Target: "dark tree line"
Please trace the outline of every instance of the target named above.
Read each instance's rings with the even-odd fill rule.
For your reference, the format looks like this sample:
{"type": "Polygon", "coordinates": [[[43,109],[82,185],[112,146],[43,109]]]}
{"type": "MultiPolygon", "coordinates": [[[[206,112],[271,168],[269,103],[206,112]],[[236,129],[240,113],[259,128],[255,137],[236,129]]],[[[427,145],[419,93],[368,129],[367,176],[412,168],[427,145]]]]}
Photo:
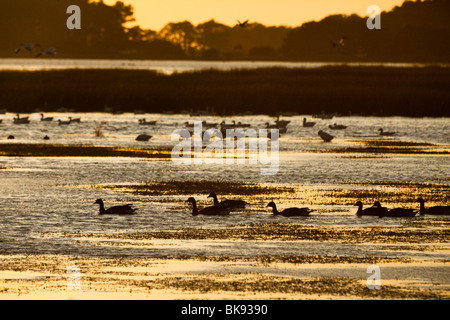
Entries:
{"type": "MultiPolygon", "coordinates": [[[[403,5],[381,15],[382,30],[369,30],[366,26],[367,17],[338,15],[329,16],[319,21],[308,22],[296,28],[266,26],[250,21],[245,27],[228,26],[212,20],[196,25],[188,21],[169,23],[159,31],[142,29],[138,26],[129,27],[129,23],[134,21],[133,7],[120,1],[113,5],[85,0],[71,0],[70,4],[79,5],[82,13],[82,30],[68,30],[66,26],[68,2],[55,0],[0,0],[0,57],[13,57],[15,48],[22,43],[38,43],[43,47],[58,47],[58,55],[62,58],[126,58],[149,59],[199,59],[222,60],[244,59],[257,60],[332,61],[371,61],[446,62],[450,61],[450,23],[448,19],[450,12],[450,0],[406,1],[403,5]],[[332,45],[345,36],[345,41],[340,45],[332,45]]],[[[33,56],[21,52],[20,57],[33,56]]]]}

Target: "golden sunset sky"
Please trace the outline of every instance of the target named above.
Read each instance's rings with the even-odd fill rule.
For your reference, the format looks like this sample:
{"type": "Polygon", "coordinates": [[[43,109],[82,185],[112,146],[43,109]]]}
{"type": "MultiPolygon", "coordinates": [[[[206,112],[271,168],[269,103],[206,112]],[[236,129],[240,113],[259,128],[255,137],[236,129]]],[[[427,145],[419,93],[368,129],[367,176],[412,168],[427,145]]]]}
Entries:
{"type": "MultiPolygon", "coordinates": [[[[169,22],[177,22],[187,20],[195,24],[207,21],[211,19],[231,26],[235,24],[237,20],[243,21],[248,19],[252,22],[258,22],[268,25],[300,26],[302,23],[313,20],[319,20],[331,14],[350,14],[355,13],[361,16],[367,16],[367,8],[371,5],[378,5],[382,11],[389,10],[395,6],[403,4],[404,0],[121,0],[127,4],[131,4],[135,9],[136,23],[145,29],[159,30],[169,22]]],[[[103,0],[108,4],[114,4],[117,0],[103,0]]]]}

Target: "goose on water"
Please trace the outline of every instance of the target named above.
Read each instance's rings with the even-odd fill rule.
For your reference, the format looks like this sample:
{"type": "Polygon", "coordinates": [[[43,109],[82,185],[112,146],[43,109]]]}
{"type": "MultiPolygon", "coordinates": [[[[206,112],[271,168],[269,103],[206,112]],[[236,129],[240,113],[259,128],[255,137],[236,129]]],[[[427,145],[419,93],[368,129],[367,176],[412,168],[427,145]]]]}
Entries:
{"type": "Polygon", "coordinates": [[[336,124],[330,125],[329,124],[329,128],[333,130],[343,130],[347,128],[347,126],[343,125],[339,125],[335,123],[336,124]]]}
{"type": "Polygon", "coordinates": [[[63,121],[59,119],[58,121],[58,125],[61,125],[59,126],[63,125],[67,125],[71,124],[71,121],[70,120],[66,121],[63,121]]]}
{"type": "Polygon", "coordinates": [[[80,123],[81,121],[81,119],[79,118],[73,119],[75,118],[69,117],[70,124],[71,123],[80,123]]]}
{"type": "Polygon", "coordinates": [[[439,215],[450,215],[450,206],[437,206],[426,208],[425,207],[425,202],[423,198],[421,197],[420,197],[415,201],[420,203],[420,214],[439,215]]]}
{"type": "Polygon", "coordinates": [[[306,207],[302,208],[293,207],[291,208],[284,209],[283,211],[279,212],[277,209],[276,204],[272,201],[266,206],[268,207],[272,207],[274,216],[275,215],[279,215],[287,217],[300,216],[308,216],[311,212],[315,211],[306,207]]]}
{"type": "Polygon", "coordinates": [[[144,117],[143,119],[139,119],[139,124],[142,125],[154,125],[158,122],[156,121],[146,121],[146,120],[144,117]]]}
{"type": "Polygon", "coordinates": [[[107,214],[122,215],[129,215],[134,214],[137,209],[133,208],[131,204],[124,205],[120,206],[114,206],[109,208],[105,210],[104,205],[102,199],[98,199],[93,203],[95,204],[99,204],[100,208],[99,213],[101,215],[107,214]]]}
{"type": "Polygon", "coordinates": [[[143,134],[139,135],[136,139],[138,141],[149,141],[152,137],[151,135],[143,134]]]}
{"type": "Polygon", "coordinates": [[[385,132],[381,127],[379,130],[378,128],[379,135],[382,136],[392,136],[396,134],[395,132],[385,132]]]}
{"type": "Polygon", "coordinates": [[[359,216],[381,216],[385,214],[387,210],[387,208],[379,206],[375,202],[374,206],[364,209],[363,210],[363,205],[361,201],[359,201],[355,203],[355,206],[358,206],[358,209],[356,214],[359,216]]]}
{"type": "Polygon", "coordinates": [[[26,117],[20,118],[20,116],[18,113],[17,116],[13,119],[13,123],[16,124],[26,124],[30,123],[29,117],[26,117]]]}
{"type": "Polygon", "coordinates": [[[246,205],[248,203],[242,200],[229,200],[229,199],[219,202],[217,196],[214,192],[211,192],[208,197],[208,198],[212,197],[214,202],[214,206],[223,206],[231,209],[244,208],[246,205]]]}
{"type": "Polygon", "coordinates": [[[230,208],[228,208],[224,206],[218,205],[220,206],[214,206],[206,207],[200,210],[199,211],[197,207],[196,200],[192,197],[191,197],[185,202],[190,202],[192,205],[192,215],[212,215],[210,216],[219,215],[228,215],[230,212],[230,208]]]}
{"type": "Polygon", "coordinates": [[[331,142],[334,138],[335,137],[321,130],[318,133],[318,134],[322,139],[325,142],[331,142]]]}
{"type": "MultiPolygon", "coordinates": [[[[379,216],[381,217],[413,217],[415,216],[417,212],[413,209],[399,208],[395,208],[393,209],[389,209],[384,212],[379,216]]],[[[376,201],[373,206],[374,207],[381,209],[385,208],[383,207],[382,207],[379,201],[376,201]]]]}
{"type": "Polygon", "coordinates": [[[41,113],[41,121],[43,121],[48,122],[53,120],[53,117],[44,117],[44,114],[41,113]]]}
{"type": "Polygon", "coordinates": [[[314,127],[316,123],[317,122],[308,122],[306,118],[304,118],[303,121],[303,127],[314,127]]]}

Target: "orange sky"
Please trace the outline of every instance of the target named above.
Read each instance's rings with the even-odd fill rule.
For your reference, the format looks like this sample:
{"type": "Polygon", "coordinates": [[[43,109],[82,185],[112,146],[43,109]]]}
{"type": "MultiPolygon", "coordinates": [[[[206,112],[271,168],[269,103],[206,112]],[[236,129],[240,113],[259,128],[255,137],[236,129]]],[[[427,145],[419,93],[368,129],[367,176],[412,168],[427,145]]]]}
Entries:
{"type": "MultiPolygon", "coordinates": [[[[219,22],[229,25],[234,25],[238,19],[242,21],[248,19],[268,25],[275,25],[298,26],[307,21],[319,20],[330,14],[342,13],[347,14],[356,13],[362,16],[367,16],[366,12],[368,5],[378,5],[382,11],[388,10],[397,5],[401,5],[405,0],[121,0],[127,4],[133,5],[137,22],[142,28],[147,29],[159,30],[167,23],[188,20],[195,24],[214,19],[219,22]]],[[[103,0],[108,4],[113,4],[117,0],[103,0]]]]}

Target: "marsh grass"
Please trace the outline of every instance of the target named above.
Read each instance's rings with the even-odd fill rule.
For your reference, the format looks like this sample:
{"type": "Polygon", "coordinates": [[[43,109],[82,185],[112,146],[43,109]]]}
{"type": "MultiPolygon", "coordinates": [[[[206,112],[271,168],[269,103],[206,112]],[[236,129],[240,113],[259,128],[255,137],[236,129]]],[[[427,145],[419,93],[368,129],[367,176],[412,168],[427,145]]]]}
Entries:
{"type": "Polygon", "coordinates": [[[172,180],[168,181],[149,181],[141,185],[122,185],[105,187],[107,188],[124,190],[138,195],[145,196],[186,195],[200,195],[208,194],[211,192],[215,192],[218,196],[223,195],[238,195],[242,196],[269,195],[276,193],[291,193],[295,192],[295,188],[286,186],[264,185],[253,183],[245,183],[221,181],[210,181],[206,180],[192,181],[181,181],[172,180]]]}
{"type": "Polygon", "coordinates": [[[266,68],[268,69],[219,71],[212,70],[165,75],[151,71],[137,70],[73,70],[24,72],[4,71],[0,72],[0,99],[3,105],[8,106],[10,112],[30,113],[38,106],[46,106],[46,112],[55,111],[62,106],[80,112],[103,111],[103,106],[107,105],[114,110],[131,111],[128,106],[138,106],[147,113],[158,113],[170,110],[177,112],[184,110],[203,110],[207,107],[212,107],[218,114],[230,114],[248,111],[253,113],[274,115],[279,112],[297,112],[301,114],[331,113],[388,116],[392,115],[415,116],[450,116],[450,92],[450,68],[427,67],[420,68],[349,67],[343,66],[308,69],[266,68]]]}
{"type": "Polygon", "coordinates": [[[171,149],[139,149],[125,148],[103,147],[88,145],[61,145],[39,144],[0,144],[0,156],[25,157],[131,157],[154,158],[171,158],[171,149]]]}
{"type": "MultiPolygon", "coordinates": [[[[110,189],[142,196],[160,196],[199,195],[205,196],[214,191],[218,196],[220,201],[221,196],[231,196],[241,198],[252,204],[259,204],[266,201],[294,201],[308,205],[347,206],[353,206],[357,201],[361,201],[366,205],[371,205],[376,201],[381,201],[383,205],[409,207],[418,208],[418,203],[415,202],[418,197],[422,197],[426,202],[444,204],[450,202],[448,195],[450,190],[450,185],[389,182],[372,182],[356,184],[357,188],[338,187],[334,188],[320,188],[291,185],[266,184],[203,180],[195,181],[183,181],[171,180],[169,181],[150,181],[136,185],[126,185],[100,186],[99,188],[110,189]]],[[[168,202],[167,197],[162,197],[159,201],[168,202]]],[[[174,198],[172,202],[180,202],[179,198],[174,198]]],[[[327,208],[320,212],[330,212],[327,208]]],[[[158,201],[157,198],[151,201],[158,201]]]]}
{"type": "Polygon", "coordinates": [[[55,234],[47,234],[43,236],[51,236],[69,238],[95,238],[132,240],[136,241],[145,240],[221,240],[244,241],[248,240],[265,241],[331,241],[335,242],[356,244],[373,243],[382,244],[386,243],[391,244],[405,243],[410,244],[447,243],[450,235],[450,230],[447,228],[436,230],[415,229],[376,227],[378,228],[357,228],[303,225],[296,224],[276,223],[260,223],[256,224],[237,225],[231,228],[188,228],[147,232],[122,233],[118,234],[85,233],[77,232],[66,232],[55,234]]]}

